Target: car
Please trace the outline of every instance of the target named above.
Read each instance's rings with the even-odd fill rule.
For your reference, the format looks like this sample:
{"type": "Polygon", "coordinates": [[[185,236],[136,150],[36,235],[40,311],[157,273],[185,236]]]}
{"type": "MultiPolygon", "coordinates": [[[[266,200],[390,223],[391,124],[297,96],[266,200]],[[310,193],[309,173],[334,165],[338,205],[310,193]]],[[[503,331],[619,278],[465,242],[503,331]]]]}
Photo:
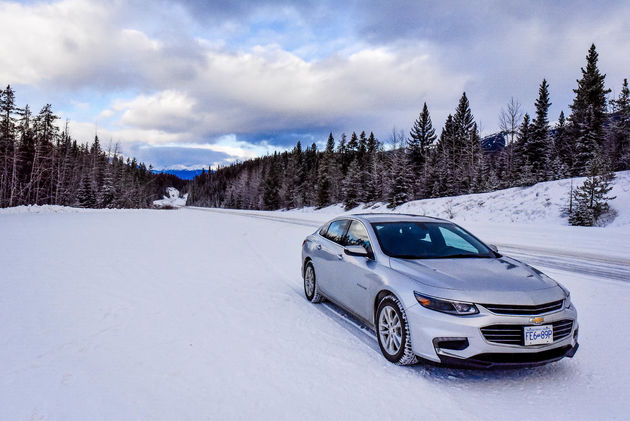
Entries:
{"type": "Polygon", "coordinates": [[[500,254],[495,246],[486,244],[461,227],[447,220],[424,216],[400,214],[353,214],[332,219],[305,239],[302,246],[302,273],[305,297],[314,304],[327,299],[374,330],[382,354],[389,361],[403,366],[422,361],[457,367],[480,368],[510,368],[541,365],[575,355],[579,346],[577,311],[571,300],[569,290],[540,271],[515,259],[500,254]]]}

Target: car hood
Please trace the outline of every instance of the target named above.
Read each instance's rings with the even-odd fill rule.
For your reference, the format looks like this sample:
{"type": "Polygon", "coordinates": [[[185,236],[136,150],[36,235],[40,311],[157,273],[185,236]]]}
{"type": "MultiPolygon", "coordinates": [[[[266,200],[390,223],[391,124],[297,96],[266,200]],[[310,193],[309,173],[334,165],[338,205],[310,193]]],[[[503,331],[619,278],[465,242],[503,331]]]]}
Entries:
{"type": "Polygon", "coordinates": [[[479,302],[521,302],[525,303],[563,298],[563,293],[556,282],[541,272],[523,263],[508,257],[498,258],[462,258],[440,259],[423,259],[411,260],[395,258],[390,258],[390,267],[433,289],[447,290],[441,295],[445,298],[462,298],[479,302]]]}

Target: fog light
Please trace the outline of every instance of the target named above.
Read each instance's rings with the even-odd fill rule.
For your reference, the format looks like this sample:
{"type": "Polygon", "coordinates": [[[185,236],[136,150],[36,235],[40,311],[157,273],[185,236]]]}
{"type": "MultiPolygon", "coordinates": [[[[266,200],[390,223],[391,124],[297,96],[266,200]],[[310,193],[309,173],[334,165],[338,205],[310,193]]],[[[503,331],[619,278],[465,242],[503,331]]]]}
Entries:
{"type": "Polygon", "coordinates": [[[574,340],[577,341],[578,339],[578,329],[580,328],[576,328],[573,335],[574,336],[574,340]]]}
{"type": "Polygon", "coordinates": [[[469,345],[468,338],[450,337],[438,337],[433,339],[433,344],[436,349],[440,348],[441,349],[458,350],[462,350],[466,349],[469,345]]]}

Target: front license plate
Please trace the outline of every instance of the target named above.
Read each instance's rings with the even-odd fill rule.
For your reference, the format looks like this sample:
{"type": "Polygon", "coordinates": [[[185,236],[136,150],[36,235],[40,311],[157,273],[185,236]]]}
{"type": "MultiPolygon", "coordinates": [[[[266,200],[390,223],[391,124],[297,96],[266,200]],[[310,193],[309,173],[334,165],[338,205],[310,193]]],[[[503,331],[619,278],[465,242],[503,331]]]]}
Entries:
{"type": "Polygon", "coordinates": [[[547,344],[553,342],[553,325],[543,325],[541,326],[530,326],[524,327],[524,343],[526,346],[531,345],[547,344]]]}

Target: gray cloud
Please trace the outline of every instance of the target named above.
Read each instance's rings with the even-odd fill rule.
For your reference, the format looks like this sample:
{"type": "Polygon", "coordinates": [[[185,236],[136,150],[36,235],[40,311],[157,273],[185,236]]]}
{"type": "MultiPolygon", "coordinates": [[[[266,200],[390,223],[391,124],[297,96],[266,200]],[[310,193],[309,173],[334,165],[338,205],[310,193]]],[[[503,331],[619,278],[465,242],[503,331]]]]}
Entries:
{"type": "MultiPolygon", "coordinates": [[[[495,129],[498,110],[513,95],[531,111],[540,81],[545,77],[551,83],[552,118],[568,106],[588,47],[595,41],[600,53],[600,69],[608,74],[607,85],[617,88],[630,65],[627,23],[630,18],[630,6],[613,2],[516,2],[510,1],[468,2],[366,1],[345,3],[305,1],[159,1],[159,7],[148,7],[146,2],[118,0],[109,5],[86,0],[66,0],[49,3],[0,3],[0,40],[0,58],[0,79],[43,92],[92,92],[108,96],[91,103],[95,118],[115,141],[161,145],[214,143],[231,133],[229,159],[269,150],[268,145],[279,145],[298,136],[311,139],[331,131],[370,130],[385,138],[393,126],[405,130],[414,120],[423,102],[427,100],[436,126],[440,126],[466,89],[476,116],[486,130],[495,129]],[[261,149],[253,146],[263,138],[269,142],[261,149]],[[29,33],[30,37],[14,37],[19,32],[29,33]]],[[[94,122],[78,122],[79,132],[93,132],[94,122]]]]}

